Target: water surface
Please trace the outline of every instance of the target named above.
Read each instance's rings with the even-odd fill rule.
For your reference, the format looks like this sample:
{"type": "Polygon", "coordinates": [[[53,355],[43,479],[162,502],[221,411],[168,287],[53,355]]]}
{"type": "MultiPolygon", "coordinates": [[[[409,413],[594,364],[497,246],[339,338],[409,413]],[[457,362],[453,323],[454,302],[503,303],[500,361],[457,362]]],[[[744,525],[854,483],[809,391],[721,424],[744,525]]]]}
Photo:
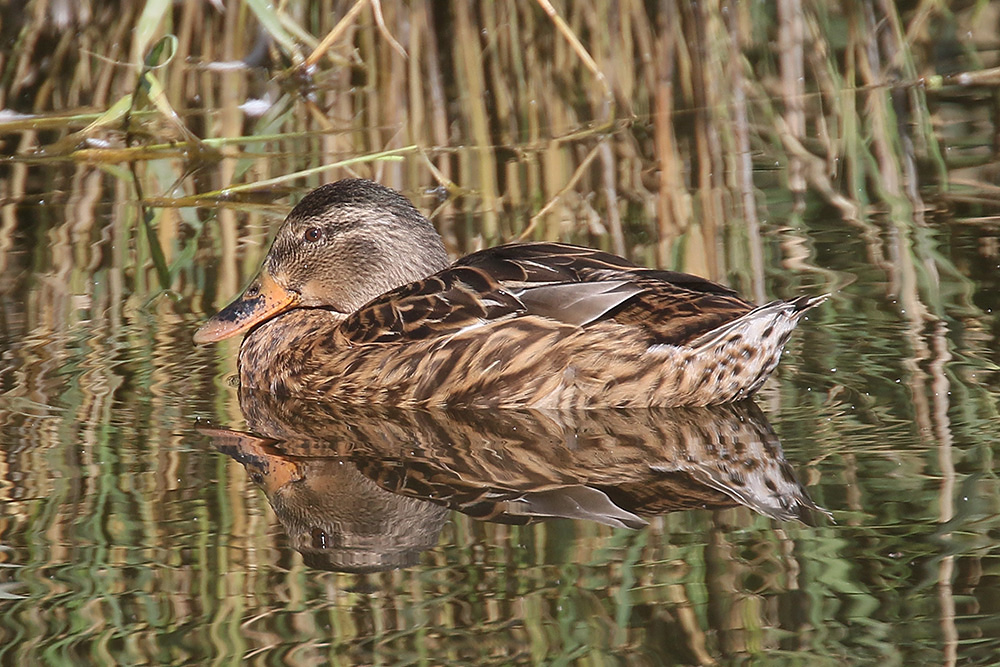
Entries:
{"type": "MultiPolygon", "coordinates": [[[[99,67],[61,79],[36,58],[40,84],[5,75],[5,105],[21,113],[60,112],[63,117],[0,118],[7,160],[0,169],[0,660],[14,664],[369,663],[394,664],[991,664],[1000,650],[1000,492],[996,474],[1000,277],[991,88],[944,88],[918,106],[923,87],[843,85],[808,69],[808,151],[841,150],[845,168],[795,191],[795,149],[767,110],[784,112],[788,91],[777,92],[766,17],[756,17],[761,41],[745,45],[753,142],[743,154],[716,115],[739,106],[722,89],[675,86],[676,162],[668,161],[644,59],[623,65],[596,37],[589,43],[602,67],[617,66],[615,124],[602,125],[599,87],[538,10],[500,9],[471,16],[414,2],[412,15],[385,8],[391,32],[412,28],[410,49],[432,32],[439,39],[437,59],[415,58],[430,92],[408,99],[412,79],[369,19],[339,61],[322,61],[314,89],[279,82],[277,60],[263,70],[209,71],[233,42],[206,39],[200,59],[175,59],[162,74],[185,123],[202,139],[248,136],[215,156],[179,152],[169,122],[144,115],[141,127],[166,146],[110,128],[99,133],[113,148],[146,147],[126,160],[85,147],[39,153],[91,121],[64,117],[104,106],[85,95],[99,67]],[[233,381],[238,341],[196,348],[191,334],[254,275],[275,225],[308,188],[357,172],[403,190],[437,225],[454,255],[527,234],[621,251],[637,262],[698,273],[730,284],[757,300],[830,293],[793,334],[778,371],[750,406],[700,417],[618,412],[552,416],[347,415],[330,406],[277,406],[241,396],[233,381]],[[196,198],[222,188],[413,143],[416,149],[245,193],[196,198]],[[719,483],[735,462],[763,473],[764,496],[719,483]],[[482,65],[491,94],[475,97],[464,60],[482,65]],[[245,115],[238,104],[270,93],[272,116],[245,115]],[[469,53],[441,37],[469,30],[484,41],[469,53]],[[511,50],[515,28],[541,35],[536,47],[511,50]],[[671,467],[681,441],[699,465],[671,467]],[[790,497],[796,520],[762,498],[790,497]],[[135,202],[137,181],[147,200],[148,226],[135,202]],[[445,79],[437,91],[429,62],[439,64],[445,79]],[[928,126],[943,158],[922,144],[928,126]],[[457,197],[446,197],[443,175],[457,184],[457,197]],[[682,179],[667,191],[671,166],[682,179]],[[300,509],[323,508],[320,521],[300,509]]],[[[234,10],[200,19],[191,2],[176,10],[174,29],[212,36],[226,20],[230,36],[254,21],[234,10]]],[[[832,71],[847,78],[844,46],[864,41],[865,17],[833,14],[832,71]]],[[[643,9],[625,3],[610,31],[663,41],[667,23],[633,21],[643,9]]],[[[675,19],[694,44],[726,24],[683,10],[675,19]]],[[[86,4],[107,32],[140,19],[132,9],[116,24],[99,3],[86,4]]],[[[676,70],[710,72],[725,43],[712,40],[704,62],[676,70]]],[[[922,73],[946,73],[954,53],[918,61],[922,73]]],[[[989,18],[966,11],[940,43],[989,18]]],[[[294,16],[316,35],[330,31],[332,18],[294,16]]],[[[28,23],[41,48],[59,36],[28,23]]],[[[106,45],[93,30],[79,33],[99,53],[106,45]]],[[[568,17],[584,34],[589,15],[581,9],[568,17]]],[[[123,93],[136,80],[109,68],[123,93]]],[[[240,42],[249,53],[257,27],[240,42]]]]}

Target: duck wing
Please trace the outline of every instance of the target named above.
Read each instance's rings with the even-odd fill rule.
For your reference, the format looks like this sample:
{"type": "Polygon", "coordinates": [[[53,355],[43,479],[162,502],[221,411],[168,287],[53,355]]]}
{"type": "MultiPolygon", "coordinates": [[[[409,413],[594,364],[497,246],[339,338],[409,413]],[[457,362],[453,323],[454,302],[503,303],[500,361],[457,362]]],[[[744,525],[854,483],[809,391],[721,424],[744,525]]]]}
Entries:
{"type": "Polygon", "coordinates": [[[422,280],[407,284],[383,294],[353,313],[340,325],[339,330],[351,343],[381,343],[422,340],[452,334],[484,323],[518,316],[526,312],[526,307],[516,296],[504,289],[502,284],[480,269],[454,266],[422,280]]]}
{"type": "Polygon", "coordinates": [[[647,332],[650,344],[684,344],[746,313],[754,308],[729,288],[690,274],[639,267],[620,257],[592,249],[553,243],[532,243],[501,246],[470,254],[441,272],[383,294],[346,318],[338,330],[352,343],[382,343],[423,340],[450,335],[495,322],[520,317],[533,316],[569,326],[584,327],[598,321],[609,320],[647,332]]]}
{"type": "Polygon", "coordinates": [[[557,243],[528,243],[502,246],[478,252],[459,260],[456,264],[481,268],[511,288],[521,286],[529,290],[562,284],[586,292],[588,284],[625,282],[633,292],[634,298],[624,300],[584,323],[613,318],[617,323],[642,329],[648,334],[650,344],[683,345],[753,310],[754,305],[741,298],[733,289],[692,274],[640,267],[619,256],[593,249],[557,243]]]}

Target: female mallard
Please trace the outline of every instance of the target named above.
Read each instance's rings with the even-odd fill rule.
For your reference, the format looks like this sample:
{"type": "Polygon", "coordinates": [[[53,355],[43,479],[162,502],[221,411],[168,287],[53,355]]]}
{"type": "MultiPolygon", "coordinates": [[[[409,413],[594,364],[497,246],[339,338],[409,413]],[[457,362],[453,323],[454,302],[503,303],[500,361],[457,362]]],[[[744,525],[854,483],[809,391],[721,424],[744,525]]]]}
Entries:
{"type": "Polygon", "coordinates": [[[242,294],[195,333],[196,343],[214,342],[246,331],[239,358],[241,384],[277,395],[403,405],[524,406],[540,408],[699,406],[737,401],[756,392],[777,364],[786,339],[806,311],[826,298],[805,296],[755,307],[728,288],[689,274],[637,267],[624,259],[601,251],[554,243],[511,244],[470,254],[451,265],[435,228],[400,193],[366,180],[350,179],[316,188],[296,205],[279,230],[259,275],[242,294]]]}

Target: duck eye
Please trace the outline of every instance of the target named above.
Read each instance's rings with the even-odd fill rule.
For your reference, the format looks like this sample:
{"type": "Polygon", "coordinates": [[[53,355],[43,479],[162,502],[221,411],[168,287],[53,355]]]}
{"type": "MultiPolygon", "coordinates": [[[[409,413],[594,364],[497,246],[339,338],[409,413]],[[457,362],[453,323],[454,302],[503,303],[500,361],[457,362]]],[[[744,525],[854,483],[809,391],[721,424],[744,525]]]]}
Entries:
{"type": "Polygon", "coordinates": [[[322,236],[322,230],[317,227],[311,227],[307,228],[304,234],[304,239],[308,242],[315,242],[319,241],[322,236]]]}

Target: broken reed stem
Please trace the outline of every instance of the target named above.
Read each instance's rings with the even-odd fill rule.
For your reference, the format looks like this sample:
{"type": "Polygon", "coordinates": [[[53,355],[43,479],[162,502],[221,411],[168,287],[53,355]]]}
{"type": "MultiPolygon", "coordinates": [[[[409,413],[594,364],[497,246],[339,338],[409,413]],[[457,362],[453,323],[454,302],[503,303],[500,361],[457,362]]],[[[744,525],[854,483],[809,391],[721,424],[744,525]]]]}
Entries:
{"type": "Polygon", "coordinates": [[[529,224],[518,236],[518,240],[523,240],[531,237],[540,219],[549,212],[562,197],[568,192],[574,188],[577,183],[582,177],[593,160],[599,155],[601,146],[603,142],[599,142],[587,155],[580,163],[564,187],[559,190],[540,210],[531,217],[529,224]]]}
{"type": "Polygon", "coordinates": [[[407,53],[390,32],[386,26],[382,11],[381,0],[369,0],[371,5],[376,24],[383,37],[392,48],[405,60],[408,58],[407,53]]]}
{"type": "Polygon", "coordinates": [[[568,43],[584,64],[587,69],[591,72],[601,85],[606,98],[611,99],[611,90],[604,75],[596,63],[570,27],[554,8],[549,0],[537,0],[538,4],[553,22],[559,32],[568,43]]]}
{"type": "Polygon", "coordinates": [[[369,0],[357,0],[339,22],[333,27],[305,60],[304,65],[307,68],[313,68],[319,61],[341,37],[345,34],[347,30],[353,23],[369,0]]]}
{"type": "Polygon", "coordinates": [[[297,179],[358,164],[383,160],[396,159],[408,153],[416,152],[418,147],[411,145],[395,149],[388,150],[329,163],[268,179],[233,186],[196,195],[187,199],[202,201],[213,198],[225,199],[234,194],[268,189],[273,186],[288,183],[297,179]]]}

